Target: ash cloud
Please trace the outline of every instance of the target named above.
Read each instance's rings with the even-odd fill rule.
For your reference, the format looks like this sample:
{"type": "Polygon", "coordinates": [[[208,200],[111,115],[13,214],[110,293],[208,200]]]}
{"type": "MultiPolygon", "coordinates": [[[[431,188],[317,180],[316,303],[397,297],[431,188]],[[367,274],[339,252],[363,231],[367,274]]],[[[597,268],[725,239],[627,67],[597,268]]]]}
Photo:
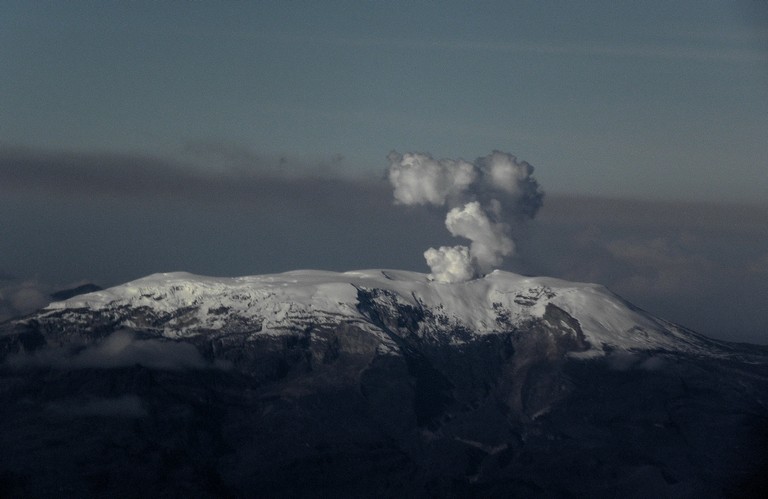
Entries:
{"type": "Polygon", "coordinates": [[[508,153],[494,151],[490,155],[479,158],[472,163],[459,159],[435,159],[427,153],[401,153],[393,152],[388,156],[389,164],[387,176],[392,187],[395,203],[409,206],[424,205],[450,208],[445,217],[445,225],[451,235],[469,240],[471,245],[443,246],[426,250],[424,254],[433,279],[443,282],[456,282],[465,281],[485,274],[502,264],[504,258],[514,255],[515,247],[510,223],[534,217],[542,204],[543,192],[533,176],[534,167],[508,153]]]}
{"type": "Polygon", "coordinates": [[[85,280],[109,286],[155,272],[180,269],[205,275],[248,275],[304,268],[320,268],[343,271],[353,268],[385,267],[418,270],[424,246],[441,235],[434,213],[426,211],[398,219],[392,216],[390,186],[378,176],[351,175],[355,168],[338,171],[345,160],[338,155],[325,158],[270,157],[207,143],[195,145],[172,158],[143,155],[47,150],[0,144],[0,227],[13,237],[0,238],[0,270],[10,270],[26,279],[32,275],[58,289],[70,282],[85,280]],[[399,251],[391,251],[390,242],[397,239],[399,251]]]}
{"type": "Polygon", "coordinates": [[[92,153],[42,150],[17,146],[0,146],[0,191],[39,193],[51,196],[69,197],[76,195],[88,199],[106,198],[163,199],[182,199],[209,202],[241,203],[260,198],[276,199],[291,194],[309,203],[326,202],[341,190],[352,192],[371,189],[359,180],[329,174],[344,159],[339,156],[312,162],[282,157],[272,159],[255,154],[249,155],[247,149],[233,151],[224,145],[218,146],[206,143],[187,145],[180,157],[172,159],[132,154],[92,153]]]}

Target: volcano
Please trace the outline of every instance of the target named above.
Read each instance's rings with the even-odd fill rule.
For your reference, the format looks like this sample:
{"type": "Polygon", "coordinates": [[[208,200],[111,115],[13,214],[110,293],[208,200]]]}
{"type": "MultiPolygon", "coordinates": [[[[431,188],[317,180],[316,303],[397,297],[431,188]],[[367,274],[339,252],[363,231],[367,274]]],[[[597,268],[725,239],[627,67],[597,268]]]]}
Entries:
{"type": "Polygon", "coordinates": [[[416,272],[376,269],[341,273],[304,270],[261,276],[217,278],[181,273],[156,274],[115,287],[57,301],[34,314],[0,325],[0,493],[3,497],[188,495],[197,497],[288,496],[577,496],[744,497],[766,490],[768,471],[768,348],[713,340],[636,308],[602,286],[495,271],[467,282],[443,283],[416,272]]]}

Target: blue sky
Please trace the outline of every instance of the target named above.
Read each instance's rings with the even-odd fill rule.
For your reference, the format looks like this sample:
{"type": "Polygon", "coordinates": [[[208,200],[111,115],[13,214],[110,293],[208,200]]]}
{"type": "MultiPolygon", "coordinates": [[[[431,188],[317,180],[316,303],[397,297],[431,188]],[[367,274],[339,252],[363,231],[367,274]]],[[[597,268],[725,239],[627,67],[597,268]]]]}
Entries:
{"type": "Polygon", "coordinates": [[[500,148],[532,163],[542,185],[549,192],[660,199],[764,201],[768,185],[768,4],[752,0],[741,2],[207,2],[75,2],[0,2],[0,140],[4,144],[71,151],[139,153],[164,157],[189,157],[190,144],[214,144],[264,157],[291,157],[310,162],[342,158],[339,169],[350,174],[381,175],[389,150],[428,152],[435,156],[473,159],[500,148]]]}

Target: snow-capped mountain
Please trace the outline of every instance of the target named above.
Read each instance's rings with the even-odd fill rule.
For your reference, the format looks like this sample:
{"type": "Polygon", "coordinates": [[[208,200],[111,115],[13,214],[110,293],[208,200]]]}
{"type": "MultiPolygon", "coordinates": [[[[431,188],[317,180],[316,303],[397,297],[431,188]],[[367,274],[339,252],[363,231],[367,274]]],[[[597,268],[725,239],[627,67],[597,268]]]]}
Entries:
{"type": "Polygon", "coordinates": [[[73,324],[85,330],[97,326],[141,330],[174,339],[245,332],[253,336],[286,334],[308,328],[336,327],[340,324],[354,325],[370,333],[381,342],[383,351],[397,352],[391,336],[372,315],[371,306],[395,319],[400,315],[412,313],[413,334],[438,338],[451,343],[467,342],[472,337],[524,329],[532,323],[541,322],[580,338],[586,348],[582,356],[600,355],[617,350],[684,352],[705,355],[723,354],[719,344],[635,308],[602,286],[542,277],[528,277],[496,270],[483,278],[459,283],[432,282],[426,274],[392,270],[368,270],[339,273],[335,272],[302,270],[278,274],[231,278],[211,278],[181,272],[156,274],[111,288],[52,303],[32,319],[39,323],[73,324]],[[551,310],[558,310],[561,318],[553,319],[551,310]]]}
{"type": "Polygon", "coordinates": [[[768,473],[768,351],[763,347],[716,342],[639,310],[601,286],[497,271],[475,280],[451,284],[432,281],[426,274],[393,270],[340,272],[304,271],[236,278],[211,278],[182,273],[155,274],[126,284],[58,301],[31,315],[0,326],[0,496],[180,496],[213,497],[422,496],[743,497],[766,490],[768,473]]]}

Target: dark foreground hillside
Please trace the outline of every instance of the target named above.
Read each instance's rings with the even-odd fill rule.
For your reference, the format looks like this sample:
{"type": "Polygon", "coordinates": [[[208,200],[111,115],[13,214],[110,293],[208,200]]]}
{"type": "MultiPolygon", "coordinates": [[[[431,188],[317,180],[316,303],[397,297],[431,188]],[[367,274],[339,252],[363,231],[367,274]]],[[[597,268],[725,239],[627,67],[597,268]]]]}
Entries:
{"type": "MultiPolygon", "coordinates": [[[[751,497],[768,490],[768,366],[762,353],[745,350],[742,360],[702,358],[681,354],[619,353],[589,360],[572,359],[565,354],[583,349],[579,335],[566,334],[541,323],[528,329],[483,336],[459,345],[407,334],[408,324],[400,324],[397,337],[402,355],[382,355],[368,334],[347,325],[249,341],[235,335],[188,340],[205,364],[189,360],[175,364],[150,361],[106,367],[71,349],[50,348],[56,334],[33,324],[6,328],[2,341],[3,361],[0,374],[0,497],[751,497]]],[[[166,358],[183,358],[180,342],[133,339],[146,352],[154,348],[166,358]]]]}

